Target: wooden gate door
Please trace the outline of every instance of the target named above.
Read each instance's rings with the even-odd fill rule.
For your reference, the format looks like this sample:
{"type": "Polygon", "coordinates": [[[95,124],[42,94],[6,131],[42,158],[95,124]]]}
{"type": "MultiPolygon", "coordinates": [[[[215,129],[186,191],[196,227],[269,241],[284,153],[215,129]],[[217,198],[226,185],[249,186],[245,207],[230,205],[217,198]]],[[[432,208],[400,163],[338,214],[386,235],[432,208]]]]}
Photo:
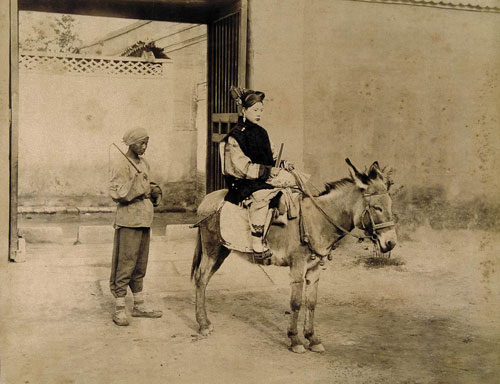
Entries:
{"type": "Polygon", "coordinates": [[[208,24],[208,115],[207,156],[207,193],[226,187],[221,171],[221,166],[219,154],[219,143],[237,122],[239,112],[236,104],[230,97],[229,90],[231,85],[245,87],[246,83],[247,16],[247,0],[241,0],[235,8],[226,11],[223,16],[208,24]]]}

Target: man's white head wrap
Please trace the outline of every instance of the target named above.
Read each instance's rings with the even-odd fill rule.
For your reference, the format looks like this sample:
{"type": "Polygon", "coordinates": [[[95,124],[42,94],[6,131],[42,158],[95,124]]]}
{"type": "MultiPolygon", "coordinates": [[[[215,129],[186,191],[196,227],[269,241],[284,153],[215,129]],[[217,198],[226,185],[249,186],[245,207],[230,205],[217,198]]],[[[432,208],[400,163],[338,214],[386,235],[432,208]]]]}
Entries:
{"type": "Polygon", "coordinates": [[[139,142],[144,139],[148,138],[149,136],[147,132],[144,128],[138,127],[129,130],[124,134],[123,138],[123,142],[128,146],[139,142]]]}

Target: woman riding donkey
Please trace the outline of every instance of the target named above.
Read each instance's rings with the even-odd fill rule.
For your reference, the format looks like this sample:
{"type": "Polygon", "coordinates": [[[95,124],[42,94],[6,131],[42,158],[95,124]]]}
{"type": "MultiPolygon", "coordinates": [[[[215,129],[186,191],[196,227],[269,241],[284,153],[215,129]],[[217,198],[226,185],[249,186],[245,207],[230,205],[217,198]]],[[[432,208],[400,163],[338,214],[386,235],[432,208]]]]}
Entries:
{"type": "Polygon", "coordinates": [[[252,245],[254,251],[255,261],[264,263],[271,257],[272,253],[265,245],[264,241],[265,229],[272,217],[272,211],[268,208],[275,206],[282,187],[292,187],[296,184],[294,176],[290,173],[294,168],[292,164],[285,161],[280,164],[276,164],[277,157],[273,151],[273,147],[266,130],[258,124],[262,118],[264,110],[263,102],[265,97],[263,92],[231,87],[231,96],[242,109],[242,116],[239,117],[237,125],[232,129],[225,139],[223,167],[229,191],[224,199],[234,204],[241,204],[249,209],[249,218],[251,227],[252,245]],[[281,164],[282,168],[278,168],[281,164]]]}

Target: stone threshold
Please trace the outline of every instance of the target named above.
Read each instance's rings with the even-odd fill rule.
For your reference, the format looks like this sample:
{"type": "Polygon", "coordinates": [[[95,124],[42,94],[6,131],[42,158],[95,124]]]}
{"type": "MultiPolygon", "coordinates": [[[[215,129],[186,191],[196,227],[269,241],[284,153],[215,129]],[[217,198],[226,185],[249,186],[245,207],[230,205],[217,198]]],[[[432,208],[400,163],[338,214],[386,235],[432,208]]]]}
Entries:
{"type": "MultiPolygon", "coordinates": [[[[48,206],[41,207],[23,206],[19,206],[17,210],[18,214],[55,214],[59,213],[66,214],[75,214],[98,213],[111,213],[115,212],[116,208],[115,206],[89,207],[46,207],[48,206]]],[[[191,206],[184,207],[182,206],[167,206],[165,207],[161,207],[155,208],[155,212],[161,213],[166,212],[177,212],[181,213],[190,212],[195,212],[197,207],[191,206]]]]}
{"type": "MultiPolygon", "coordinates": [[[[62,227],[54,226],[21,227],[18,229],[19,237],[23,239],[27,243],[52,243],[61,244],[66,241],[71,240],[73,244],[100,244],[113,243],[115,230],[112,225],[79,225],[77,237],[71,239],[63,237],[63,232],[62,227]]],[[[169,241],[196,240],[197,236],[197,228],[192,228],[190,224],[169,224],[165,226],[164,236],[150,236],[155,241],[169,241]]]]}

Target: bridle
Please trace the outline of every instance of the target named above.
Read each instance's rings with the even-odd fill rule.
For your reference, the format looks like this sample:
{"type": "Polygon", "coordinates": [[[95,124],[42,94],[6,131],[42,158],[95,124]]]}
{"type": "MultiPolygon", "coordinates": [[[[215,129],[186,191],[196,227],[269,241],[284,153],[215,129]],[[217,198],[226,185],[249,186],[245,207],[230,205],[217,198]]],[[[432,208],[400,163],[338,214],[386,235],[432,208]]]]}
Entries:
{"type": "Polygon", "coordinates": [[[307,193],[306,196],[310,198],[313,204],[324,216],[330,223],[342,232],[342,235],[349,235],[356,238],[361,241],[368,238],[374,242],[378,241],[378,230],[396,226],[393,220],[380,223],[376,223],[374,222],[371,210],[373,207],[370,203],[369,198],[373,196],[389,194],[386,190],[385,192],[379,192],[367,194],[368,193],[363,194],[366,204],[362,214],[361,213],[360,221],[361,227],[356,226],[357,228],[369,233],[367,236],[360,236],[352,233],[335,222],[331,217],[318,203],[315,197],[307,193]],[[363,223],[367,214],[370,221],[369,228],[363,223]]]}
{"type": "Polygon", "coordinates": [[[360,229],[364,230],[365,232],[369,231],[369,236],[372,241],[378,241],[378,230],[395,226],[395,222],[392,220],[380,223],[375,223],[373,219],[372,213],[371,209],[374,207],[370,204],[370,197],[374,196],[389,195],[388,190],[383,192],[365,193],[363,195],[367,204],[365,206],[363,213],[361,214],[360,223],[362,227],[360,229]],[[370,224],[368,229],[365,225],[365,218],[368,214],[370,224]]]}

